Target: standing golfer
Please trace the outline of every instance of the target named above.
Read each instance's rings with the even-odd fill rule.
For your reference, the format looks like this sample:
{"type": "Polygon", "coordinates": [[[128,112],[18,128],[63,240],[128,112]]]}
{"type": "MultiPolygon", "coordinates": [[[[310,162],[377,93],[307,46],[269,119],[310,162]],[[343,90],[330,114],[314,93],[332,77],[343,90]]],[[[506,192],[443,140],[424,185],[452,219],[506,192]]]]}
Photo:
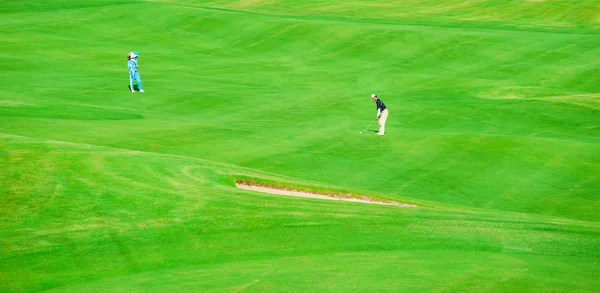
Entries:
{"type": "Polygon", "coordinates": [[[376,133],[379,135],[384,135],[385,133],[385,125],[388,115],[388,111],[386,106],[383,102],[383,101],[378,98],[376,94],[372,94],[371,96],[371,100],[376,102],[377,108],[377,114],[376,118],[379,122],[379,132],[376,133]]]}
{"type": "Polygon", "coordinates": [[[138,52],[130,52],[128,55],[128,65],[130,84],[130,89],[132,93],[135,92],[134,87],[134,79],[137,80],[137,84],[140,92],[144,92],[140,76],[138,69],[138,52]]]}

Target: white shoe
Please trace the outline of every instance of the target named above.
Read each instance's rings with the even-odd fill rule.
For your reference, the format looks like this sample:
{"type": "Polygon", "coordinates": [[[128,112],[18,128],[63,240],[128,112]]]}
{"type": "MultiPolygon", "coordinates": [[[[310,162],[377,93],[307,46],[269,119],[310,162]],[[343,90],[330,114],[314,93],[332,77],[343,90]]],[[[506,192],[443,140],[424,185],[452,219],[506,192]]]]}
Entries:
{"type": "Polygon", "coordinates": [[[140,92],[144,92],[144,90],[142,89],[139,90],[140,92]]]}
{"type": "Polygon", "coordinates": [[[377,132],[376,134],[379,135],[384,135],[384,133],[377,132]]]}
{"type": "Polygon", "coordinates": [[[133,90],[130,91],[133,93],[135,93],[135,91],[133,90]]]}

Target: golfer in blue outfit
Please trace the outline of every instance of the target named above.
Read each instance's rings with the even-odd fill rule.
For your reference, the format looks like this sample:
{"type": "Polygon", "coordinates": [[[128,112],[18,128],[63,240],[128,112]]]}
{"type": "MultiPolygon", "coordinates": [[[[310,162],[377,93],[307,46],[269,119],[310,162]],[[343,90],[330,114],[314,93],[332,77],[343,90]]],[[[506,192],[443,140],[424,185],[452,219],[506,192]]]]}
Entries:
{"type": "Polygon", "coordinates": [[[135,92],[133,85],[134,81],[134,79],[137,80],[138,87],[140,92],[144,92],[140,76],[138,69],[138,52],[130,52],[128,55],[128,65],[130,84],[130,89],[132,93],[135,92]]]}

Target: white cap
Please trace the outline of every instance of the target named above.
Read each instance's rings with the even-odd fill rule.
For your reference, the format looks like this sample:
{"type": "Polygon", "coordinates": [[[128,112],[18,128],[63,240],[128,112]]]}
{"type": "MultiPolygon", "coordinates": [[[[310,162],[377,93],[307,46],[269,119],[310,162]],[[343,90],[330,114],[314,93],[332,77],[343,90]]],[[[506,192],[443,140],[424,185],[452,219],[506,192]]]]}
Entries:
{"type": "Polygon", "coordinates": [[[130,57],[130,58],[134,58],[138,56],[133,52],[131,52],[129,53],[130,57]]]}
{"type": "Polygon", "coordinates": [[[374,98],[378,96],[376,94],[372,94],[371,97],[372,100],[374,98]]]}

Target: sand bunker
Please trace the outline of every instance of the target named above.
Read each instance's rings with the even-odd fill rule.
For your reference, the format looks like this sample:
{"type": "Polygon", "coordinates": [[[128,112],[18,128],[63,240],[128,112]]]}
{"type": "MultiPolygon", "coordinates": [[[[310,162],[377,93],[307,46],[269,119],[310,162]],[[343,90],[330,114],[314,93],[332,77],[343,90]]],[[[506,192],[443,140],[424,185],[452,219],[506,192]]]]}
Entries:
{"type": "Polygon", "coordinates": [[[327,194],[303,190],[273,186],[268,186],[259,183],[247,181],[237,181],[236,186],[241,189],[254,191],[264,193],[279,195],[291,196],[309,198],[314,198],[328,200],[344,201],[364,203],[374,204],[389,205],[408,207],[417,207],[416,205],[393,201],[387,201],[375,199],[366,196],[356,197],[352,197],[349,195],[331,193],[333,194],[327,194]]]}

